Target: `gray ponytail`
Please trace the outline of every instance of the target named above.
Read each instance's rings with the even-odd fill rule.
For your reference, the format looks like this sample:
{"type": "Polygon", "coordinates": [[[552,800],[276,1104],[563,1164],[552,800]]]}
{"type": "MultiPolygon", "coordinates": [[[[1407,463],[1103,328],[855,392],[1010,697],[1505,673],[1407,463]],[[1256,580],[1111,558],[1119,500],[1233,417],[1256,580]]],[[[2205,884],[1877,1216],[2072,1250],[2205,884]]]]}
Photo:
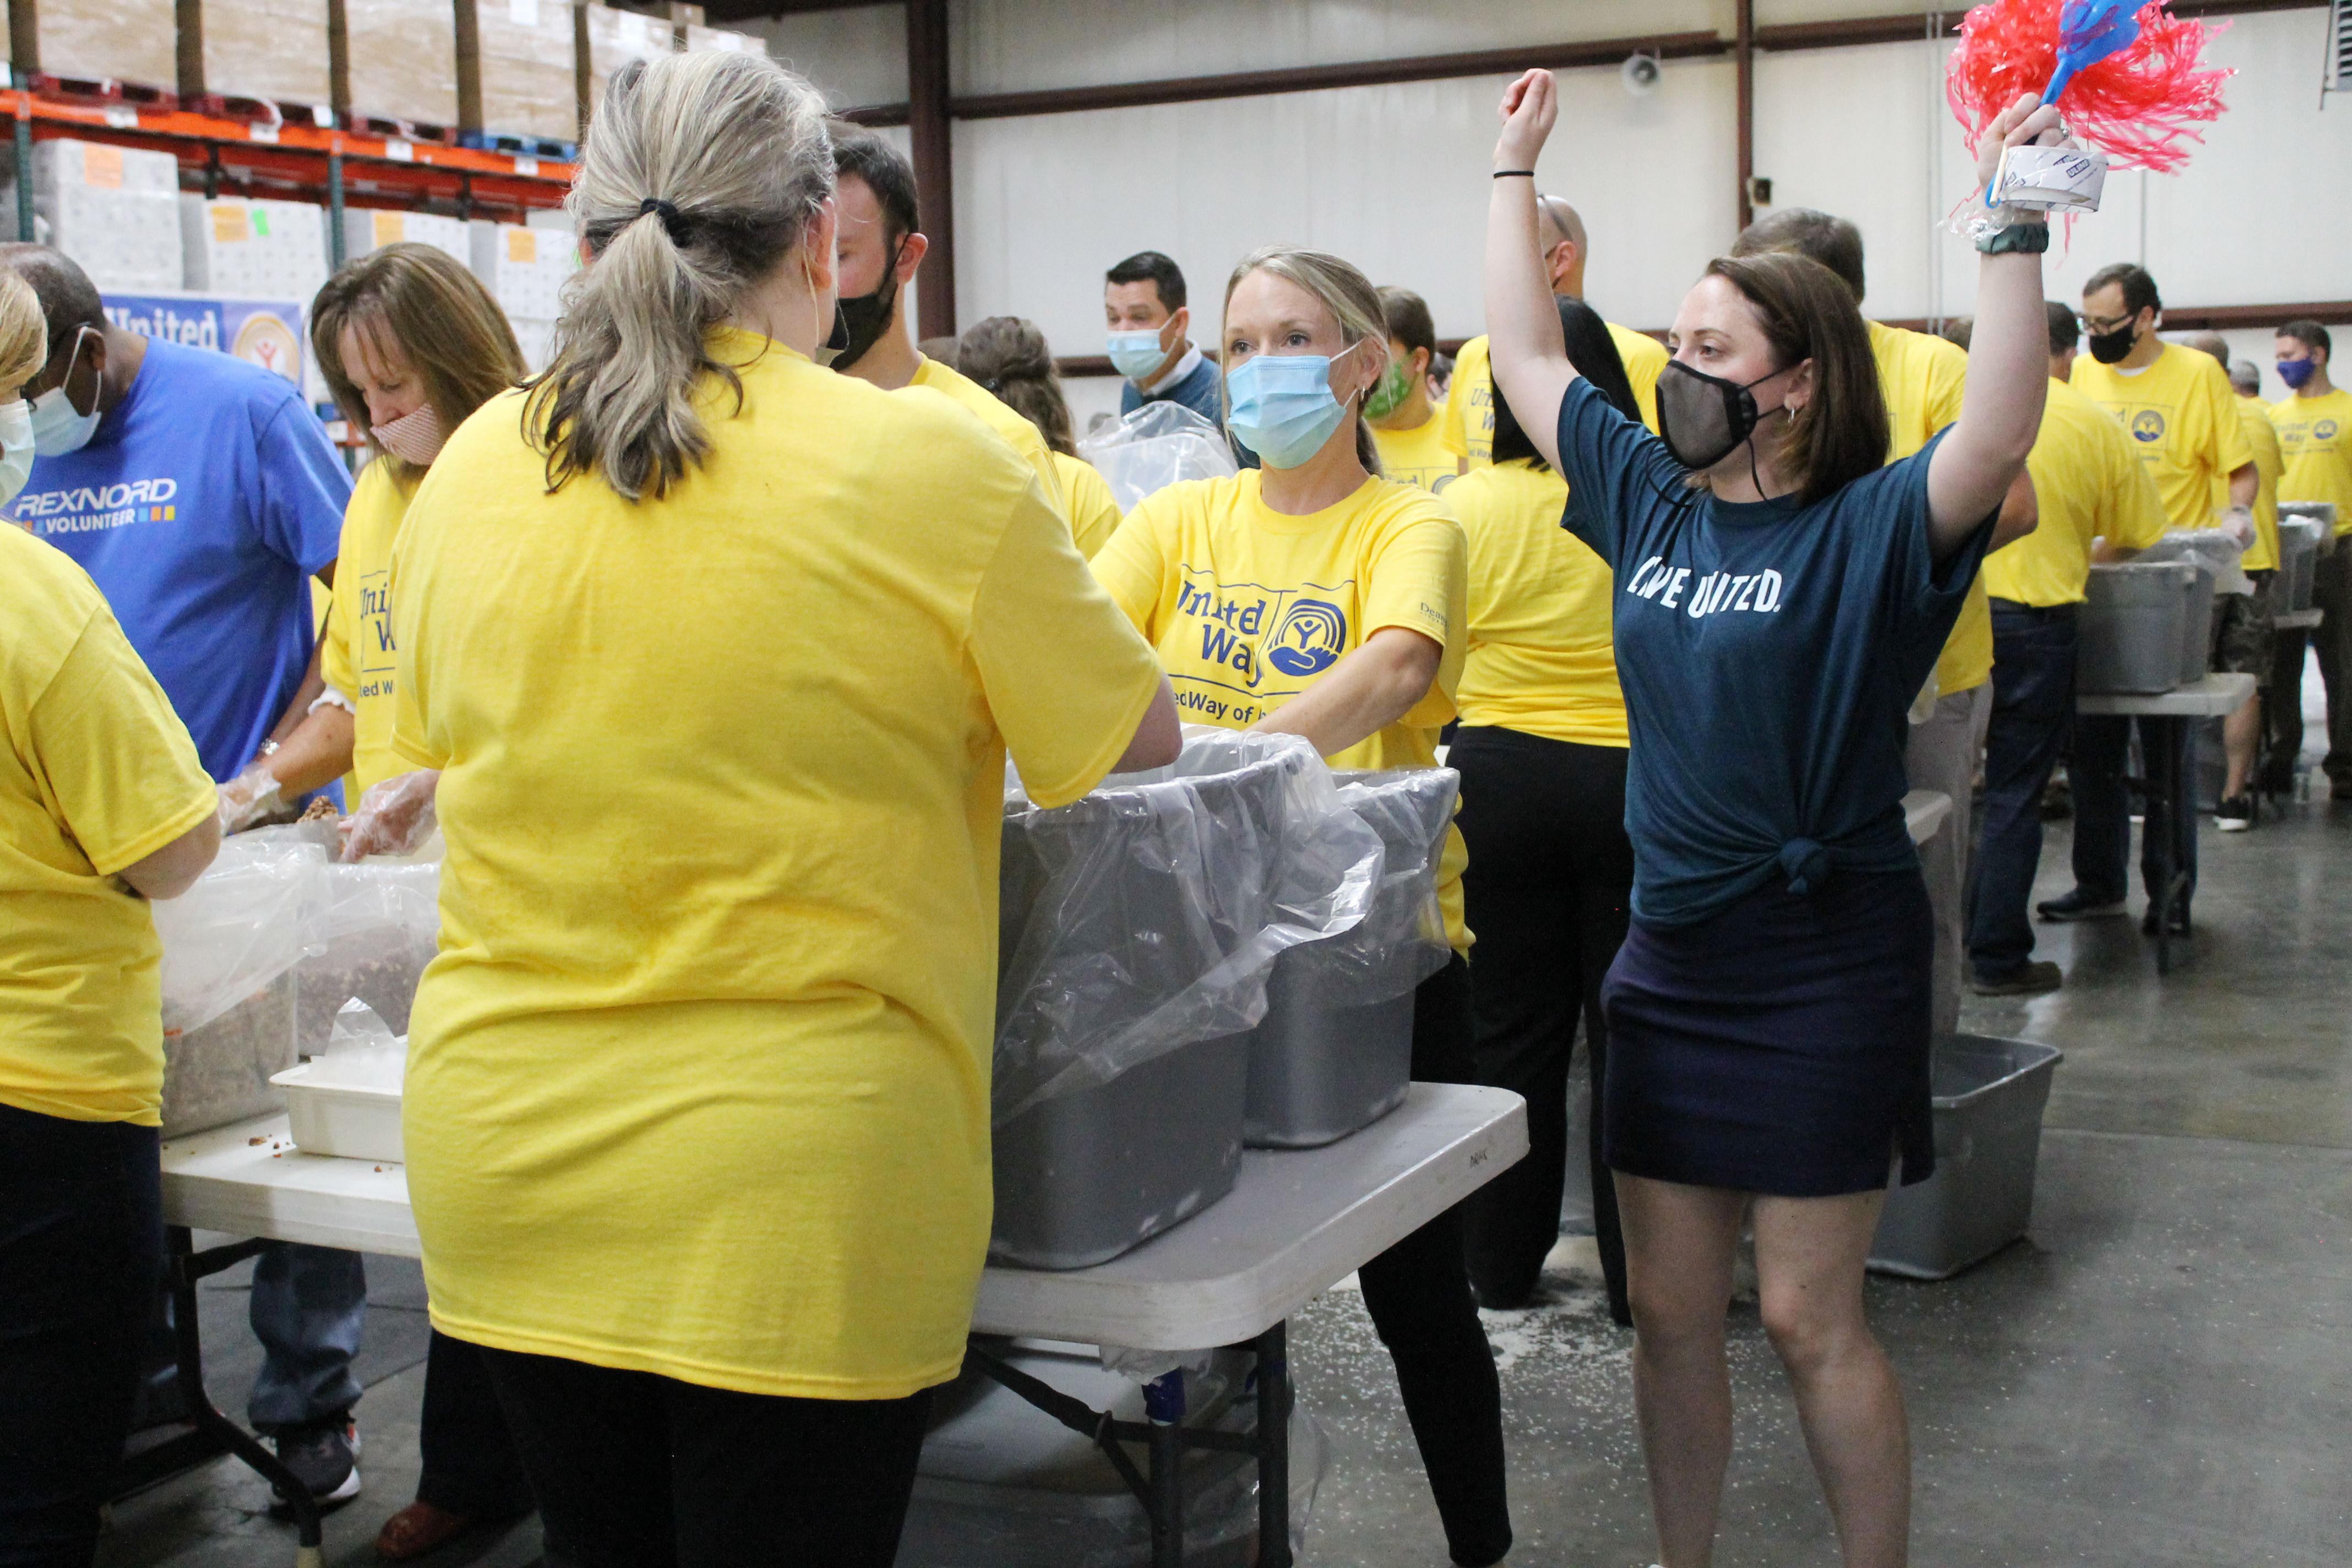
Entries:
{"type": "Polygon", "coordinates": [[[835,182],[823,98],[804,79],[761,56],[707,51],[631,64],[614,75],[590,129],[568,207],[591,260],[567,285],[550,367],[528,384],[524,428],[545,457],[549,489],[593,472],[630,500],[663,494],[707,455],[710,441],[693,403],[698,384],[708,374],[741,391],[734,371],[709,355],[703,335],[804,240],[835,182]]]}

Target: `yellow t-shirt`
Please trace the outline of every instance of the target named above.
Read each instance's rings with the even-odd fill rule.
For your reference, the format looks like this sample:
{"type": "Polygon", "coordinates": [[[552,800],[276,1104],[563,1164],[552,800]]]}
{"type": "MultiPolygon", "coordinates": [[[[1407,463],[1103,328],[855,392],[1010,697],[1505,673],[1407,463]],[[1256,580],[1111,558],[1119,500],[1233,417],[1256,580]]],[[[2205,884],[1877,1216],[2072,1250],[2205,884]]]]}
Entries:
{"type": "MultiPolygon", "coordinates": [[[[1335,506],[1302,517],[1276,512],[1263,503],[1258,469],[1170,486],[1140,501],[1092,564],[1112,598],[1160,652],[1185,720],[1244,730],[1292,698],[1380,630],[1400,626],[1430,637],[1444,648],[1437,677],[1423,700],[1397,721],[1328,760],[1337,769],[1434,767],[1438,732],[1452,719],[1465,651],[1465,542],[1462,530],[1433,496],[1391,480],[1370,479],[1335,506]]],[[[1460,878],[1467,858],[1458,830],[1451,830],[1439,866],[1439,893],[1453,945],[1466,953],[1471,937],[1463,923],[1460,878]]]]}
{"type": "Polygon", "coordinates": [[[1391,430],[1370,425],[1385,478],[1435,493],[1448,487],[1458,473],[1457,457],[1443,440],[1444,414],[1433,408],[1430,417],[1413,428],[1391,430]]]}
{"type": "Polygon", "coordinates": [[[983,387],[950,366],[919,355],[919,363],[909,385],[931,388],[965,405],[1015,450],[1039,476],[1048,500],[1067,518],[1069,509],[1053,451],[1032,423],[983,387]]]}
{"type": "Polygon", "coordinates": [[[712,450],[667,497],[630,505],[593,477],[545,494],[541,457],[520,437],[517,392],[495,399],[456,433],[419,488],[394,555],[394,630],[402,658],[394,749],[411,766],[441,768],[441,942],[416,998],[403,1117],[409,1176],[436,1324],[471,1342],[769,1395],[896,1399],[956,1375],[991,1225],[990,1093],[1003,763],[1008,742],[1034,797],[1060,805],[1092,788],[1121,753],[1159,687],[1158,661],[1094,582],[1033,472],[966,409],[923,388],[887,394],[746,332],[719,331],[712,351],[740,368],[742,406],[714,379],[700,401],[712,450]]]}
{"type": "Polygon", "coordinates": [[[2155,480],[2172,529],[2208,529],[2216,525],[2218,510],[2226,506],[2228,476],[2254,460],[2235,405],[2236,396],[2219,361],[2200,352],[2166,343],[2152,364],[2131,375],[2083,355],[2074,360],[2072,385],[2114,416],[2155,480]]]}
{"type": "Polygon", "coordinates": [[[393,477],[391,462],[380,458],[363,468],[348,502],[338,556],[337,585],[321,638],[321,675],[328,684],[352,700],[355,710],[352,785],[361,792],[386,778],[410,770],[392,752],[397,661],[392,633],[389,584],[394,548],[415,485],[393,477]]]}
{"type": "MultiPolygon", "coordinates": [[[[1481,335],[1466,341],[1456,359],[1455,374],[1442,415],[1442,436],[1447,449],[1466,459],[1473,469],[1491,464],[1494,390],[1489,362],[1488,337],[1481,335]]],[[[1655,399],[1656,382],[1671,357],[1658,340],[1612,322],[1604,322],[1623,364],[1643,424],[1654,433],[1658,427],[1655,399]]]]}
{"type": "Polygon", "coordinates": [[[2142,549],[2157,542],[2168,526],[2152,480],[2112,418],[2066,384],[2052,380],[2039,435],[2027,463],[2037,494],[2040,519],[2035,531],[1986,556],[1981,574],[1990,595],[2040,608],[2084,601],[2092,539],[2102,536],[2117,548],[2142,549]]]}
{"type": "Polygon", "coordinates": [[[13,526],[0,530],[0,905],[7,935],[0,942],[0,1104],[65,1120],[160,1125],[163,1074],[159,942],[146,904],[116,874],[179,838],[218,810],[218,795],[185,729],[86,574],[64,553],[13,526]]]}
{"type": "MultiPolygon", "coordinates": [[[[1870,321],[1866,324],[1888,414],[1890,428],[1889,463],[1920,451],[1936,433],[1957,420],[1961,409],[1967,365],[1967,353],[1944,339],[1870,321]]],[[[1969,690],[1990,679],[1993,655],[1990,606],[1981,572],[1971,586],[1937,666],[1938,693],[1945,695],[1969,690]]]]}
{"type": "MultiPolygon", "coordinates": [[[[2284,467],[2283,452],[2275,432],[2268,417],[2265,405],[2258,397],[2237,395],[2236,405],[2258,475],[2257,497],[2253,510],[2257,531],[2255,546],[2246,552],[2241,565],[2247,571],[2274,569],[2279,563],[2277,532],[2279,485],[2284,467]]],[[[2222,480],[2217,505],[2226,508],[2229,503],[2226,480],[2222,480]]]]}
{"type": "Polygon", "coordinates": [[[1053,458],[1066,501],[1073,536],[1082,556],[1090,560],[1117,529],[1124,516],[1107,480],[1091,465],[1074,456],[1054,451],[1053,458]]]}
{"type": "Polygon", "coordinates": [[[2352,393],[2338,387],[2317,398],[2289,397],[2268,407],[2267,415],[2279,439],[2284,463],[2278,495],[2282,501],[2331,502],[2336,507],[2336,533],[2352,533],[2352,393]]]}
{"type": "Polygon", "coordinates": [[[1455,700],[1464,725],[1503,727],[1562,742],[1623,748],[1629,744],[1627,719],[1613,658],[1612,574],[1598,555],[1559,524],[1569,489],[1559,474],[1526,459],[1475,469],[1447,489],[1446,503],[1467,536],[1467,655],[1455,700]]]}

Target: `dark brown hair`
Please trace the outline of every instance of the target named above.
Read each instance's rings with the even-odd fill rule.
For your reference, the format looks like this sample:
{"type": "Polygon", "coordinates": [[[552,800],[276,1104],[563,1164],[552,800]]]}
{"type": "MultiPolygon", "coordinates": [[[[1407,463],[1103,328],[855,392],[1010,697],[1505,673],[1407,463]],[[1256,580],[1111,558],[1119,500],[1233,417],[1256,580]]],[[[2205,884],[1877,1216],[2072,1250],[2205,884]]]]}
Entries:
{"type": "Polygon", "coordinates": [[[1432,366],[1437,356],[1437,343],[1432,314],[1422,295],[1397,286],[1383,286],[1378,290],[1390,338],[1403,344],[1407,351],[1426,350],[1432,366]]]}
{"type": "MultiPolygon", "coordinates": [[[[361,338],[394,346],[415,371],[445,431],[453,431],[488,400],[523,380],[526,365],[511,326],[490,293],[471,270],[438,247],[400,241],[351,260],[330,279],[313,301],[310,329],[313,351],[334,402],[355,433],[370,432],[371,416],[341,356],[345,328],[355,329],[361,338]]],[[[380,459],[394,463],[394,472],[406,479],[411,466],[383,451],[369,434],[380,459]]]]}
{"type": "Polygon", "coordinates": [[[1779,251],[1807,257],[1827,268],[1845,284],[1857,304],[1865,295],[1864,246],[1859,228],[1849,220],[1816,209],[1794,208],[1775,212],[1753,223],[1737,237],[1730,254],[1736,258],[1779,251]]]}
{"type": "Polygon", "coordinates": [[[1076,456],[1072,422],[1048,342],[1034,322],[1011,316],[992,316],[978,322],[962,333],[955,367],[1037,426],[1049,447],[1064,455],[1076,456]]]}
{"type": "Polygon", "coordinates": [[[2162,310],[2160,295],[2152,276],[2143,268],[2132,263],[2113,263],[2097,270],[2085,280],[2082,292],[2085,300],[2112,283],[2119,287],[2126,313],[2135,317],[2143,310],[2162,310]]]}
{"type": "Polygon", "coordinates": [[[1845,281],[1826,267],[1800,254],[1771,251],[1747,257],[1717,258],[1706,273],[1727,280],[1752,306],[1780,370],[1810,358],[1813,363],[1813,394],[1804,407],[1793,413],[1781,446],[1780,464],[1791,477],[1801,477],[1801,500],[1809,504],[1823,500],[1846,484],[1885,466],[1890,444],[1890,427],[1874,357],[1857,300],[1845,281]]]}
{"type": "Polygon", "coordinates": [[[2278,328],[2275,335],[2291,338],[2302,344],[2306,350],[2316,349],[2332,357],[2332,339],[2326,329],[2315,320],[2305,318],[2289,321],[2278,328]]]}

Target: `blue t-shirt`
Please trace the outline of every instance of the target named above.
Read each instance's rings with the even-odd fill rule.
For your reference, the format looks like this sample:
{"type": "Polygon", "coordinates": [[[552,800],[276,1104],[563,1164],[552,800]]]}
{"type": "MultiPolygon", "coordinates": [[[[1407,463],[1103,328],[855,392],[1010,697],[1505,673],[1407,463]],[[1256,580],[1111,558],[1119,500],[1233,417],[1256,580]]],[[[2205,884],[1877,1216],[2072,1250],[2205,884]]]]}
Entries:
{"type": "Polygon", "coordinates": [[[306,673],[314,643],[310,575],[336,559],[351,476],[294,384],[228,353],[152,340],[126,395],[79,452],[37,459],[12,513],[20,526],[62,549],[87,570],[193,736],[206,771],[224,782],[251,759],[293,698],[306,673]]]}
{"type": "Polygon", "coordinates": [[[1685,485],[1686,472],[1660,440],[1578,378],[1568,388],[1559,416],[1559,448],[1570,491],[1562,523],[1612,567],[1615,657],[1631,728],[1626,824],[1637,858],[1632,911],[1654,926],[1687,925],[1718,912],[1782,874],[1801,892],[1839,869],[1886,872],[1917,865],[1903,814],[1906,710],[1935,666],[1991,533],[1992,516],[1940,567],[1932,557],[1927,490],[1928,460],[1937,445],[1846,485],[1824,500],[1727,503],[1685,485]]]}

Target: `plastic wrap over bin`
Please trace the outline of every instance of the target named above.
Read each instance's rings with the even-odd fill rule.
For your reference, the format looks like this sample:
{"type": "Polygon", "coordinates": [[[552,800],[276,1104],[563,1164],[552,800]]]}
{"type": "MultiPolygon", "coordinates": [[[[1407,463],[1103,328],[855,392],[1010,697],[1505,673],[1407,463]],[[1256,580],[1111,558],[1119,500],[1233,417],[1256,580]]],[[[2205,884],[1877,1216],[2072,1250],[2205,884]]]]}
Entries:
{"type": "Polygon", "coordinates": [[[367,1005],[394,1036],[405,1036],[418,981],[437,950],[439,862],[373,859],[353,864],[331,864],[326,868],[322,920],[315,937],[319,951],[296,966],[299,993],[297,1036],[299,1055],[314,1056],[324,1051],[341,1007],[353,998],[367,1005]]]}
{"type": "Polygon", "coordinates": [[[2277,524],[2280,561],[2277,576],[2273,580],[2272,601],[2273,613],[2283,614],[2307,610],[2313,606],[2316,562],[2327,532],[2327,525],[2313,518],[2294,516],[2282,511],[2277,524]]]}
{"type": "Polygon", "coordinates": [[[1253,1033],[1244,1140],[1252,1147],[1310,1147],[1330,1142],[1371,1123],[1402,1101],[1410,1081],[1415,990],[1444,967],[1452,954],[1436,892],[1436,868],[1458,796],[1458,773],[1440,768],[1340,775],[1339,798],[1381,836],[1384,848],[1383,876],[1365,919],[1347,933],[1288,949],[1277,960],[1268,982],[1266,1013],[1253,1033]]]}
{"type": "Polygon", "coordinates": [[[2182,561],[2149,563],[2135,562],[2093,565],[2088,572],[2085,600],[2078,617],[2077,689],[2081,692],[2159,694],[2180,685],[2184,650],[2189,634],[2191,597],[2202,594],[2210,616],[2210,578],[2193,563],[2182,561]]]}
{"type": "Polygon", "coordinates": [[[162,982],[165,1068],[162,1125],[166,1137],[194,1131],[283,1109],[284,1096],[268,1079],[294,1063],[298,985],[292,972],[303,958],[323,949],[320,937],[327,898],[327,834],[311,826],[261,829],[229,838],[207,872],[183,897],[153,905],[154,921],[163,944],[162,982]]]}
{"type": "Polygon", "coordinates": [[[1225,437],[1215,425],[1183,405],[1163,400],[1146,404],[1078,441],[1078,455],[1102,474],[1124,512],[1155,491],[1179,481],[1230,476],[1238,468],[1225,437]]]}
{"type": "Polygon", "coordinates": [[[1001,900],[1003,944],[993,1076],[996,1220],[992,1256],[1034,1268],[1078,1268],[1116,1256],[1223,1196],[1238,1166],[1251,1031],[1265,1011],[1266,978],[1285,949],[1352,930],[1368,910],[1385,862],[1380,836],[1341,800],[1329,771],[1303,738],[1187,727],[1182,755],[1169,768],[1115,777],[1085,799],[1048,811],[1015,794],[1007,800],[1001,900]]]}

